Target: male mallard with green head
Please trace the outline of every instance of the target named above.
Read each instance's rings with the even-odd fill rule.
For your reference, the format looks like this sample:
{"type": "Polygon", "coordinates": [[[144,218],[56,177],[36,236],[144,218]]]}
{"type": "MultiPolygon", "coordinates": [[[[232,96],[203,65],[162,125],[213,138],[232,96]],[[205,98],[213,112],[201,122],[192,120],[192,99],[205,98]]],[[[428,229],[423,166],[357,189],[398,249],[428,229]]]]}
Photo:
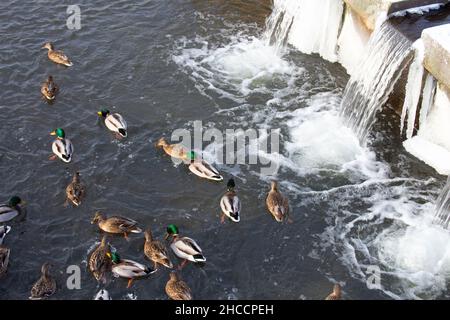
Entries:
{"type": "Polygon", "coordinates": [[[52,102],[55,98],[56,94],[58,90],[58,86],[54,83],[53,78],[52,76],[49,76],[47,80],[42,84],[41,89],[41,93],[43,96],[48,102],[52,102]]]}
{"type": "Polygon", "coordinates": [[[117,252],[112,252],[107,254],[111,259],[113,264],[112,269],[113,274],[117,277],[121,277],[129,280],[128,281],[127,288],[130,288],[134,280],[148,276],[156,271],[142,264],[132,260],[126,259],[121,259],[117,252]]]}
{"type": "Polygon", "coordinates": [[[222,197],[220,202],[220,206],[222,210],[221,221],[223,224],[226,216],[233,222],[239,222],[240,220],[241,203],[235,191],[235,184],[234,179],[229,179],[227,186],[227,191],[222,197]]]}
{"type": "Polygon", "coordinates": [[[93,224],[97,224],[99,228],[105,232],[115,234],[123,234],[126,239],[129,233],[141,233],[142,229],[137,226],[137,222],[131,219],[123,217],[117,216],[112,216],[107,218],[105,215],[100,212],[96,212],[94,217],[91,222],[93,224]]]}
{"type": "Polygon", "coordinates": [[[206,261],[206,259],[203,255],[202,250],[198,245],[195,240],[188,237],[184,237],[179,236],[179,231],[177,226],[171,223],[167,228],[167,233],[165,238],[167,239],[172,236],[172,240],[170,246],[176,256],[183,260],[182,264],[178,268],[182,269],[188,261],[196,263],[202,263],[206,261]]]}
{"type": "Polygon", "coordinates": [[[190,163],[189,166],[189,170],[196,175],[202,178],[215,181],[222,181],[223,177],[220,175],[219,171],[210,164],[203,159],[197,159],[195,152],[191,151],[189,154],[190,163]]]}
{"type": "Polygon", "coordinates": [[[66,200],[64,206],[68,205],[69,201],[75,206],[79,206],[85,194],[85,188],[84,184],[82,184],[80,180],[80,176],[79,172],[75,172],[74,177],[73,175],[72,181],[66,188],[66,200]]]}
{"type": "Polygon", "coordinates": [[[65,138],[65,132],[62,128],[58,128],[53,131],[49,134],[57,136],[56,140],[52,143],[52,150],[54,154],[54,155],[50,156],[49,160],[55,160],[56,158],[60,158],[63,162],[67,163],[71,162],[74,149],[72,143],[69,139],[65,138]]]}
{"type": "Polygon", "coordinates": [[[41,269],[41,276],[37,282],[33,286],[31,290],[31,294],[30,299],[35,300],[43,299],[52,295],[56,292],[56,281],[49,273],[50,263],[44,263],[41,269]]]}
{"type": "Polygon", "coordinates": [[[173,272],[170,273],[170,277],[165,287],[165,290],[168,296],[173,300],[192,300],[192,295],[191,290],[187,284],[187,283],[183,281],[177,273],[173,271],[173,272]]]}
{"type": "Polygon", "coordinates": [[[58,64],[61,64],[67,66],[72,66],[73,64],[70,60],[62,51],[58,51],[54,50],[54,45],[49,42],[48,42],[41,48],[49,50],[48,51],[48,58],[52,61],[58,64]]]}
{"type": "Polygon", "coordinates": [[[123,117],[118,113],[112,113],[107,109],[103,109],[99,111],[98,110],[97,114],[104,119],[104,122],[107,128],[115,134],[117,138],[123,138],[127,137],[127,124],[123,117]]]}
{"type": "Polygon", "coordinates": [[[9,221],[13,219],[22,213],[22,209],[20,205],[23,204],[21,198],[17,196],[12,196],[9,200],[7,204],[4,204],[0,205],[0,223],[9,221]]]}
{"type": "Polygon", "coordinates": [[[102,240],[98,247],[93,251],[89,258],[89,263],[88,261],[89,269],[92,273],[97,281],[106,282],[105,276],[107,272],[111,270],[111,260],[109,256],[110,252],[110,248],[107,242],[107,238],[105,234],[102,239],[102,240]]]}

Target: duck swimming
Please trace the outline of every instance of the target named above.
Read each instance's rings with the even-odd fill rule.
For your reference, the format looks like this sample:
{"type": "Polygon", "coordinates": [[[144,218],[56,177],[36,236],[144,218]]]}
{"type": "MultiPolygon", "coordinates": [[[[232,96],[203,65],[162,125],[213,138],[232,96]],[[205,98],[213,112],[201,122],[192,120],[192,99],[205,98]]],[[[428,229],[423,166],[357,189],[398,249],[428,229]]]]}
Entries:
{"type": "Polygon", "coordinates": [[[93,224],[98,224],[99,228],[104,231],[108,233],[117,234],[123,234],[126,239],[129,233],[141,233],[142,229],[137,226],[137,222],[131,219],[123,217],[117,216],[112,216],[108,218],[100,212],[96,212],[94,217],[91,222],[93,224]]]}
{"type": "Polygon", "coordinates": [[[52,160],[56,160],[54,159],[59,158],[64,162],[67,163],[71,162],[74,149],[71,141],[70,140],[65,138],[65,132],[62,128],[58,128],[56,129],[49,134],[57,136],[56,140],[52,143],[52,150],[54,154],[48,159],[52,160]]]}
{"type": "Polygon", "coordinates": [[[9,200],[7,204],[4,204],[0,205],[0,223],[9,221],[13,219],[22,213],[22,209],[20,205],[23,204],[21,198],[17,196],[12,196],[9,200]]]}
{"type": "Polygon", "coordinates": [[[31,290],[31,295],[29,299],[33,300],[37,300],[42,299],[48,297],[52,295],[56,292],[56,281],[49,273],[50,263],[44,263],[41,269],[41,276],[37,282],[33,286],[31,290]]]}
{"type": "Polygon", "coordinates": [[[104,118],[104,122],[107,128],[114,133],[115,133],[116,137],[120,138],[124,138],[127,137],[127,124],[123,117],[118,113],[112,113],[112,115],[108,109],[101,109],[103,110],[97,112],[97,114],[103,118],[104,118]]]}
{"type": "Polygon", "coordinates": [[[61,64],[68,67],[73,65],[73,64],[67,56],[61,51],[55,51],[52,43],[48,42],[41,48],[48,49],[48,58],[52,61],[58,64],[61,64]]]}
{"type": "Polygon", "coordinates": [[[42,84],[41,89],[41,93],[46,100],[50,102],[54,100],[57,92],[58,90],[58,86],[54,83],[53,78],[52,76],[49,76],[47,80],[42,84]]]}
{"type": "Polygon", "coordinates": [[[278,183],[275,181],[271,181],[271,189],[268,194],[266,200],[266,204],[267,208],[277,222],[281,222],[286,219],[291,222],[288,215],[289,213],[289,208],[288,199],[281,194],[278,189],[278,183]]]}
{"type": "Polygon", "coordinates": [[[112,252],[107,255],[111,258],[113,264],[112,269],[113,274],[117,277],[120,277],[128,279],[127,289],[131,287],[133,280],[140,278],[145,277],[155,272],[157,270],[153,270],[146,266],[132,260],[126,259],[121,259],[116,252],[112,252]]]}
{"type": "Polygon", "coordinates": [[[196,175],[202,178],[215,181],[222,181],[223,177],[219,174],[218,170],[216,169],[211,165],[207,162],[205,160],[201,159],[200,160],[196,159],[196,154],[192,150],[189,154],[190,159],[189,170],[196,175]]]}
{"type": "Polygon", "coordinates": [[[110,249],[109,245],[106,240],[108,238],[104,235],[100,244],[92,253],[89,258],[88,265],[90,270],[97,281],[106,282],[105,276],[107,272],[111,270],[111,261],[108,255],[110,253],[110,249]]]}
{"type": "Polygon", "coordinates": [[[74,177],[73,175],[72,181],[66,188],[66,200],[64,205],[67,206],[69,202],[70,201],[73,205],[78,206],[81,204],[81,201],[84,196],[85,192],[85,186],[81,183],[80,178],[79,172],[75,172],[74,177]]]}
{"type": "Polygon", "coordinates": [[[188,285],[184,282],[176,272],[171,272],[170,277],[165,287],[165,290],[168,296],[173,300],[192,300],[192,295],[191,290],[188,285]]]}
{"type": "Polygon", "coordinates": [[[202,250],[194,240],[188,237],[183,237],[179,236],[179,231],[177,226],[171,223],[167,228],[167,233],[165,238],[168,239],[171,235],[172,241],[170,246],[173,251],[177,257],[183,259],[182,263],[179,267],[179,269],[182,269],[188,261],[196,263],[202,263],[206,261],[206,259],[203,255],[202,250]]]}
{"type": "Polygon", "coordinates": [[[325,299],[326,300],[340,300],[341,298],[341,288],[339,284],[335,284],[333,290],[333,292],[328,295],[325,299]]]}
{"type": "Polygon", "coordinates": [[[223,224],[226,216],[233,222],[239,222],[240,220],[241,203],[235,191],[235,184],[234,179],[229,179],[227,186],[228,191],[223,195],[220,201],[220,206],[222,210],[221,221],[223,224]]]}
{"type": "Polygon", "coordinates": [[[145,236],[144,253],[147,258],[154,262],[154,269],[157,270],[157,265],[159,264],[171,269],[173,266],[172,262],[171,262],[165,246],[160,241],[153,239],[152,233],[150,229],[145,230],[145,236]]]}
{"type": "Polygon", "coordinates": [[[156,144],[156,147],[161,148],[163,149],[166,154],[174,158],[184,160],[190,160],[189,153],[187,149],[185,147],[180,144],[169,144],[163,137],[161,138],[160,138],[156,144]]]}

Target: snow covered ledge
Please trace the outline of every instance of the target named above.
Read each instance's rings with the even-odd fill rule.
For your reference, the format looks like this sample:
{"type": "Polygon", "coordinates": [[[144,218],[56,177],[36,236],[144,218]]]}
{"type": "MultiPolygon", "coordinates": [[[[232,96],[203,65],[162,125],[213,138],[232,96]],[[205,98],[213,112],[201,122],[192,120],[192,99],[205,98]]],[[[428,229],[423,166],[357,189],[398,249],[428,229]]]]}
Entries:
{"type": "Polygon", "coordinates": [[[425,68],[438,82],[435,95],[426,82],[422,97],[423,101],[430,100],[430,103],[422,103],[419,121],[419,129],[417,135],[405,141],[404,146],[407,151],[436,169],[441,174],[450,175],[450,76],[449,72],[450,62],[450,25],[444,25],[427,29],[422,32],[422,40],[424,47],[424,55],[423,64],[425,68]],[[428,104],[430,106],[423,107],[428,104]]]}

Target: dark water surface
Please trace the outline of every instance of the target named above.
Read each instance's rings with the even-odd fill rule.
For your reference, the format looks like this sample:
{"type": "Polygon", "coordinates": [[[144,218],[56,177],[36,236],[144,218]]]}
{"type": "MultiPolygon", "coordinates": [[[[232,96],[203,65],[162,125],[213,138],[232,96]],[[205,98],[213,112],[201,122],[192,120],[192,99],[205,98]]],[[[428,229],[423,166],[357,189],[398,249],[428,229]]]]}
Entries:
{"type": "MultiPolygon", "coordinates": [[[[411,297],[395,266],[380,261],[373,237],[394,226],[402,232],[409,224],[396,218],[406,212],[419,215],[428,213],[446,179],[405,152],[398,137],[397,115],[386,112],[374,130],[371,150],[360,148],[337,117],[340,98],[348,77],[344,69],[319,57],[301,54],[290,48],[282,60],[263,42],[264,19],[270,12],[269,1],[191,1],[187,0],[117,1],[80,1],[82,30],[67,30],[67,2],[3,0],[0,4],[0,76],[2,84],[0,110],[0,200],[5,201],[15,193],[27,201],[27,217],[10,223],[13,229],[4,242],[12,250],[8,273],[0,282],[0,299],[26,299],[44,261],[51,261],[58,283],[58,293],[51,299],[91,299],[101,287],[86,269],[87,254],[101,238],[101,232],[89,223],[95,211],[128,216],[153,229],[155,236],[162,238],[168,223],[178,224],[181,233],[197,240],[208,260],[204,267],[189,265],[182,271],[182,277],[191,286],[195,299],[322,299],[329,293],[335,280],[341,282],[346,299],[387,299],[391,291],[400,297],[411,297]],[[168,137],[177,128],[191,129],[194,120],[202,120],[205,127],[228,128],[280,128],[282,134],[278,176],[282,190],[290,199],[293,224],[278,224],[266,213],[264,200],[271,177],[260,175],[258,166],[216,164],[226,178],[234,175],[243,206],[241,223],[219,223],[219,201],[226,184],[200,180],[182,166],[176,166],[152,145],[162,136],[168,137]],[[70,165],[49,161],[52,138],[48,133],[57,127],[63,127],[76,148],[70,165]],[[119,142],[98,122],[96,113],[102,106],[120,112],[129,124],[129,138],[119,142]],[[65,188],[75,170],[79,170],[87,187],[87,196],[82,206],[64,208],[65,188]],[[361,268],[370,263],[379,264],[386,275],[382,290],[369,290],[362,278],[361,268]],[[50,62],[41,46],[51,40],[57,49],[63,49],[74,61],[74,67],[64,68],[50,62]],[[49,74],[62,89],[52,106],[40,98],[40,85],[49,74]],[[82,268],[81,290],[69,290],[65,287],[67,266],[75,264],[82,268]],[[393,214],[386,218],[378,210],[393,214]]],[[[161,269],[156,273],[126,289],[126,280],[112,278],[106,286],[113,299],[166,299],[164,289],[169,270],[161,269]]],[[[110,237],[111,243],[123,257],[143,262],[143,235],[131,235],[129,243],[121,237],[110,237]]],[[[425,298],[450,296],[445,286],[439,290],[423,289],[418,295],[425,298]]]]}

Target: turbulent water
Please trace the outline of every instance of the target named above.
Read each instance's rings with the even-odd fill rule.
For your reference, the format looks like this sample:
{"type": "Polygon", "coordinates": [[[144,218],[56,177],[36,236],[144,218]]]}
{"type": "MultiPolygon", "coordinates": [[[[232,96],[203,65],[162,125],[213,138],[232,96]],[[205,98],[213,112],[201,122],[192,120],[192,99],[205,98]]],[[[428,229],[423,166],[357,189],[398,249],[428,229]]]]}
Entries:
{"type": "MultiPolygon", "coordinates": [[[[339,114],[343,91],[348,79],[344,69],[315,55],[305,55],[288,46],[283,54],[266,42],[264,19],[269,13],[267,3],[259,1],[97,1],[95,6],[81,3],[82,29],[75,32],[65,27],[66,7],[58,2],[51,6],[41,6],[39,1],[28,5],[16,0],[0,3],[0,23],[2,31],[0,74],[4,87],[1,94],[0,113],[1,127],[0,158],[1,202],[16,193],[28,202],[26,218],[11,223],[12,230],[4,242],[12,250],[8,274],[0,280],[0,299],[26,299],[44,261],[51,261],[59,286],[54,299],[92,299],[100,287],[86,268],[87,255],[102,236],[89,222],[96,210],[128,216],[153,229],[155,236],[162,238],[167,224],[176,223],[182,233],[196,239],[208,260],[204,267],[188,265],[182,272],[182,278],[191,286],[195,299],[322,299],[329,293],[334,282],[342,283],[345,299],[430,298],[449,298],[447,283],[450,271],[450,234],[433,222],[434,204],[445,183],[432,169],[406,153],[397,137],[399,118],[388,111],[382,113],[367,146],[361,147],[356,135],[342,124],[339,114]],[[153,145],[159,138],[181,128],[190,130],[197,119],[206,127],[220,129],[281,129],[281,156],[265,155],[280,165],[277,177],[282,191],[290,198],[293,224],[277,224],[266,211],[263,203],[271,177],[260,174],[259,166],[215,164],[226,178],[234,176],[243,206],[241,223],[219,223],[219,201],[226,185],[200,180],[182,166],[176,166],[153,145]],[[68,165],[49,161],[51,138],[48,133],[58,126],[63,127],[75,146],[74,162],[68,165]],[[129,123],[129,138],[119,142],[97,122],[96,110],[106,106],[121,113],[129,123]],[[79,170],[87,187],[87,198],[79,208],[64,208],[64,190],[74,170],[79,170]],[[74,66],[67,69],[50,64],[41,46],[49,40],[73,58],[74,66]],[[39,85],[49,73],[62,88],[55,103],[50,106],[40,99],[39,85]],[[67,265],[82,266],[81,290],[70,290],[65,287],[67,265]],[[381,274],[380,288],[370,289],[366,286],[367,268],[372,265],[379,266],[381,274]]],[[[125,280],[112,278],[106,286],[113,299],[166,299],[164,288],[169,272],[163,269],[127,289],[125,280]]],[[[131,235],[128,242],[121,237],[110,237],[111,243],[123,257],[145,262],[142,251],[143,237],[131,235]]],[[[218,160],[214,143],[205,148],[205,156],[211,161],[218,160]]]]}

